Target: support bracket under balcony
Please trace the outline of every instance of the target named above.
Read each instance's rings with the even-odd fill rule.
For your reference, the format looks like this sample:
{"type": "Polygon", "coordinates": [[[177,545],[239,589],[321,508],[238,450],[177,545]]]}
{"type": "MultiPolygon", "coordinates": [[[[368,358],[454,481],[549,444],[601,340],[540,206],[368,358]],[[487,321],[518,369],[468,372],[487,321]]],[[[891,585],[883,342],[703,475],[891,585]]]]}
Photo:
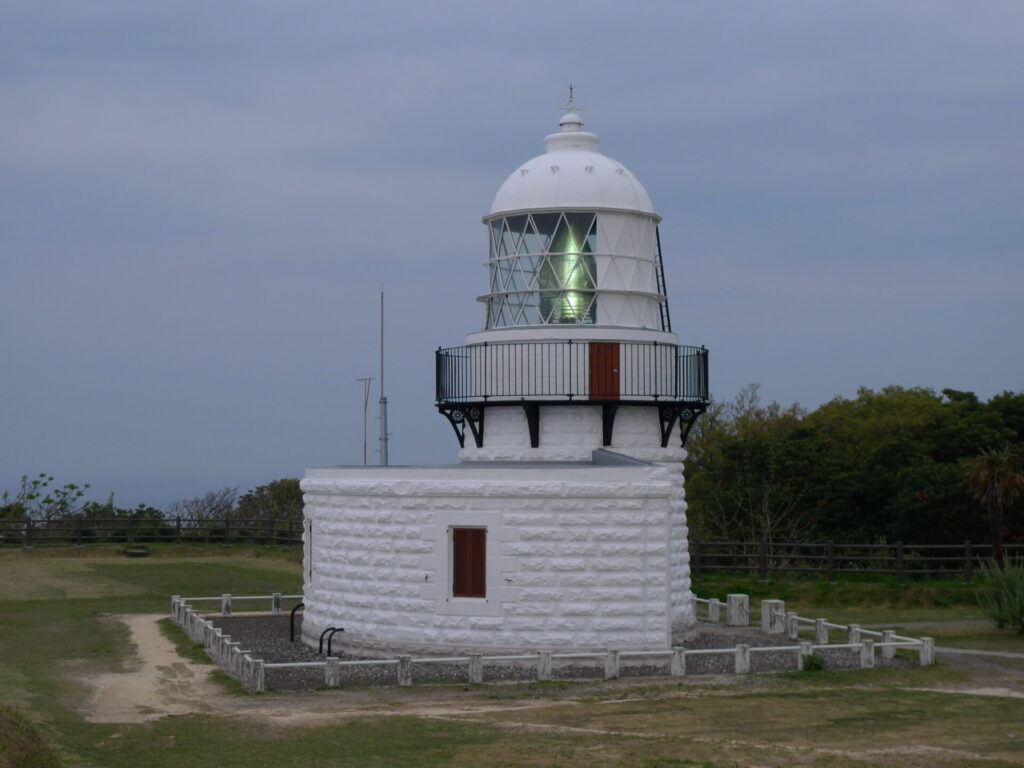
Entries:
{"type": "Polygon", "coordinates": [[[618,408],[619,402],[602,402],[602,426],[603,446],[607,447],[612,445],[614,423],[618,408]]]}
{"type": "Polygon", "coordinates": [[[448,420],[455,432],[461,448],[465,448],[465,437],[467,424],[472,435],[477,448],[483,448],[484,420],[485,408],[474,406],[462,406],[438,405],[439,410],[448,420]]]}
{"type": "Polygon", "coordinates": [[[539,408],[539,404],[528,402],[523,402],[522,404],[525,414],[529,431],[531,446],[533,448],[539,447],[539,425],[540,421],[539,408]]]}
{"type": "Polygon", "coordinates": [[[659,419],[661,431],[661,446],[666,448],[677,420],[680,424],[681,436],[681,446],[685,447],[687,439],[696,420],[705,410],[704,406],[682,403],[675,403],[671,404],[662,404],[659,408],[659,419]]]}

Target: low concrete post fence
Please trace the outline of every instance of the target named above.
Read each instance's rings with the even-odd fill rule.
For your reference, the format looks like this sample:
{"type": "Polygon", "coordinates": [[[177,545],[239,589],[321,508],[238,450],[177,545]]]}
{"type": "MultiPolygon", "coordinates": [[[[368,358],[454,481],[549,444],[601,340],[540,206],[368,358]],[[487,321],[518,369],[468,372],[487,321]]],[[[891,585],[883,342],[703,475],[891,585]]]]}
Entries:
{"type": "MultiPolygon", "coordinates": [[[[266,690],[266,669],[292,667],[324,667],[324,684],[333,688],[343,684],[345,667],[396,666],[396,684],[404,687],[414,685],[413,667],[417,664],[466,663],[469,684],[482,684],[485,663],[535,663],[535,679],[542,681],[553,679],[553,660],[573,661],[587,659],[596,665],[604,679],[617,679],[621,675],[623,658],[656,657],[667,659],[669,675],[678,677],[687,675],[687,655],[731,655],[736,674],[748,674],[751,668],[751,652],[794,652],[798,670],[803,667],[804,659],[817,651],[848,649],[857,653],[860,668],[875,666],[876,648],[881,659],[895,659],[897,647],[917,650],[919,662],[923,667],[934,663],[934,640],[928,637],[914,638],[901,636],[893,630],[875,631],[865,629],[856,624],[844,625],[831,623],[824,619],[802,618],[794,611],[786,612],[783,600],[764,600],[761,604],[761,625],[768,634],[783,634],[789,639],[798,641],[801,622],[814,626],[814,641],[778,646],[752,646],[740,643],[734,647],[687,650],[681,647],[649,650],[626,650],[610,649],[600,652],[556,653],[545,651],[513,656],[487,656],[477,653],[447,658],[416,658],[406,655],[391,659],[343,661],[334,657],[315,662],[272,663],[256,658],[193,607],[189,601],[218,601],[222,615],[230,615],[233,602],[240,600],[269,600],[271,614],[281,614],[283,599],[301,597],[281,595],[237,597],[226,593],[216,598],[186,598],[176,595],[171,598],[170,616],[194,642],[202,644],[212,661],[252,693],[266,690]],[[829,644],[829,629],[846,630],[847,643],[829,644]]],[[[729,594],[724,603],[717,599],[694,599],[708,606],[708,620],[721,621],[721,608],[726,610],[725,623],[730,626],[749,626],[749,596],[741,594],[729,594]]]]}

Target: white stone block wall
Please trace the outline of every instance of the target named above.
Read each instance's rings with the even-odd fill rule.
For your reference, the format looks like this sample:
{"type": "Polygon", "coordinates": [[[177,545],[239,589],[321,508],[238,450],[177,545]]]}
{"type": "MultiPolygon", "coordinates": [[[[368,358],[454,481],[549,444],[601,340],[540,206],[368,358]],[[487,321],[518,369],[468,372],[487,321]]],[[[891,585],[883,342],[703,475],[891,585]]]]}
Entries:
{"type": "Polygon", "coordinates": [[[681,469],[675,464],[508,466],[485,465],[447,467],[310,469],[302,485],[306,501],[307,529],[304,641],[314,644],[326,626],[344,626],[344,648],[369,652],[422,651],[669,647],[672,627],[693,624],[685,535],[686,531],[681,469]],[[451,525],[487,526],[487,599],[450,598],[449,546],[451,525]]]}
{"type": "MultiPolygon", "coordinates": [[[[462,461],[589,461],[594,450],[602,447],[603,438],[601,409],[600,405],[544,406],[539,407],[539,444],[536,449],[530,446],[528,425],[523,407],[489,407],[485,410],[483,447],[478,448],[468,431],[464,447],[459,454],[462,461]]],[[[680,426],[676,424],[665,448],[660,447],[660,427],[657,407],[625,405],[618,408],[609,450],[647,461],[681,463],[687,454],[681,446],[680,426]]]]}

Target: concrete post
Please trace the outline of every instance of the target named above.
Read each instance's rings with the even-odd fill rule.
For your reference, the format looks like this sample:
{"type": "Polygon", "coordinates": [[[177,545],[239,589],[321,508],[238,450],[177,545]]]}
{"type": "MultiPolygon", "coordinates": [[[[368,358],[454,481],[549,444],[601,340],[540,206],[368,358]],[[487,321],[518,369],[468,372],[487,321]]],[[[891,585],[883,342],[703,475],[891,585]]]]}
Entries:
{"type": "Polygon", "coordinates": [[[857,643],[861,642],[861,629],[859,624],[850,624],[848,627],[848,636],[847,643],[857,643]]]}
{"type": "Polygon", "coordinates": [[[552,665],[551,652],[547,651],[538,651],[537,681],[548,681],[552,679],[552,665]]]}
{"type": "Polygon", "coordinates": [[[341,670],[340,659],[333,657],[328,657],[326,661],[324,677],[324,684],[328,687],[341,687],[341,670]]]}
{"type": "Polygon", "coordinates": [[[801,671],[804,666],[804,660],[813,654],[813,647],[811,642],[801,642],[797,656],[797,671],[801,671]]]}
{"type": "Polygon", "coordinates": [[[684,648],[678,646],[673,648],[672,652],[670,674],[673,676],[685,676],[686,672],[686,654],[684,648]]]}
{"type": "MultiPolygon", "coordinates": [[[[891,645],[883,645],[880,650],[881,659],[890,660],[895,659],[896,653],[896,647],[891,645]]],[[[882,643],[888,643],[895,642],[896,634],[895,630],[883,630],[882,635],[882,643]]]]}
{"type": "Polygon", "coordinates": [[[829,630],[827,624],[827,620],[824,618],[815,619],[815,638],[814,643],[820,645],[827,645],[829,642],[829,630]]]}
{"type": "Polygon", "coordinates": [[[788,639],[797,640],[799,635],[799,629],[798,614],[795,612],[785,612],[785,634],[788,639]]]}
{"type": "Polygon", "coordinates": [[[483,684],[483,655],[478,653],[469,654],[468,671],[469,684],[483,684]]]}
{"type": "Polygon", "coordinates": [[[749,626],[749,597],[745,594],[729,594],[727,597],[727,616],[726,623],[730,626],[749,626]]]}
{"type": "Polygon", "coordinates": [[[919,654],[919,661],[921,666],[928,666],[935,663],[934,652],[934,640],[930,637],[922,637],[919,654]]]}
{"type": "Polygon", "coordinates": [[[171,615],[175,622],[180,624],[180,603],[181,595],[172,595],[171,600],[171,615]]]}
{"type": "Polygon", "coordinates": [[[781,600],[761,600],[761,630],[770,634],[782,634],[785,630],[785,603],[781,600]]]}
{"type": "Polygon", "coordinates": [[[398,685],[407,687],[413,685],[412,666],[412,657],[408,655],[402,655],[398,657],[397,678],[398,685]]]}
{"type": "Polygon", "coordinates": [[[605,661],[604,679],[618,679],[619,675],[619,650],[608,650],[606,654],[605,661]]]}
{"type": "Polygon", "coordinates": [[[744,644],[736,645],[735,652],[735,674],[745,674],[750,672],[750,660],[749,645],[744,644]]]}
{"type": "Polygon", "coordinates": [[[265,673],[264,660],[260,659],[254,660],[253,688],[254,692],[261,692],[265,691],[265,673]]]}
{"type": "Polygon", "coordinates": [[[281,613],[282,599],[282,593],[276,592],[272,594],[272,615],[278,615],[281,613]]]}
{"type": "Polygon", "coordinates": [[[721,602],[716,598],[710,598],[707,605],[708,615],[708,621],[718,623],[721,619],[721,602]]]}
{"type": "Polygon", "coordinates": [[[860,668],[873,668],[875,664],[874,649],[874,642],[868,639],[861,641],[860,654],[860,668]]]}
{"type": "Polygon", "coordinates": [[[231,594],[226,593],[221,595],[221,614],[224,616],[231,616],[231,594]]]}

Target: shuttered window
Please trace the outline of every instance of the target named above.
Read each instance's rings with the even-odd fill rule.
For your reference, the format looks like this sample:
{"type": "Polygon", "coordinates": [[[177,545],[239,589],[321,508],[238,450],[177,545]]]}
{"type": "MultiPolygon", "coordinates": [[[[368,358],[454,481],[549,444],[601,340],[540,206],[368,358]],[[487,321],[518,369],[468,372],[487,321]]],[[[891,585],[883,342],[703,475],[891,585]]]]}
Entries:
{"type": "Polygon", "coordinates": [[[452,529],[452,597],[461,597],[482,598],[486,596],[486,528],[457,527],[452,529]]]}

